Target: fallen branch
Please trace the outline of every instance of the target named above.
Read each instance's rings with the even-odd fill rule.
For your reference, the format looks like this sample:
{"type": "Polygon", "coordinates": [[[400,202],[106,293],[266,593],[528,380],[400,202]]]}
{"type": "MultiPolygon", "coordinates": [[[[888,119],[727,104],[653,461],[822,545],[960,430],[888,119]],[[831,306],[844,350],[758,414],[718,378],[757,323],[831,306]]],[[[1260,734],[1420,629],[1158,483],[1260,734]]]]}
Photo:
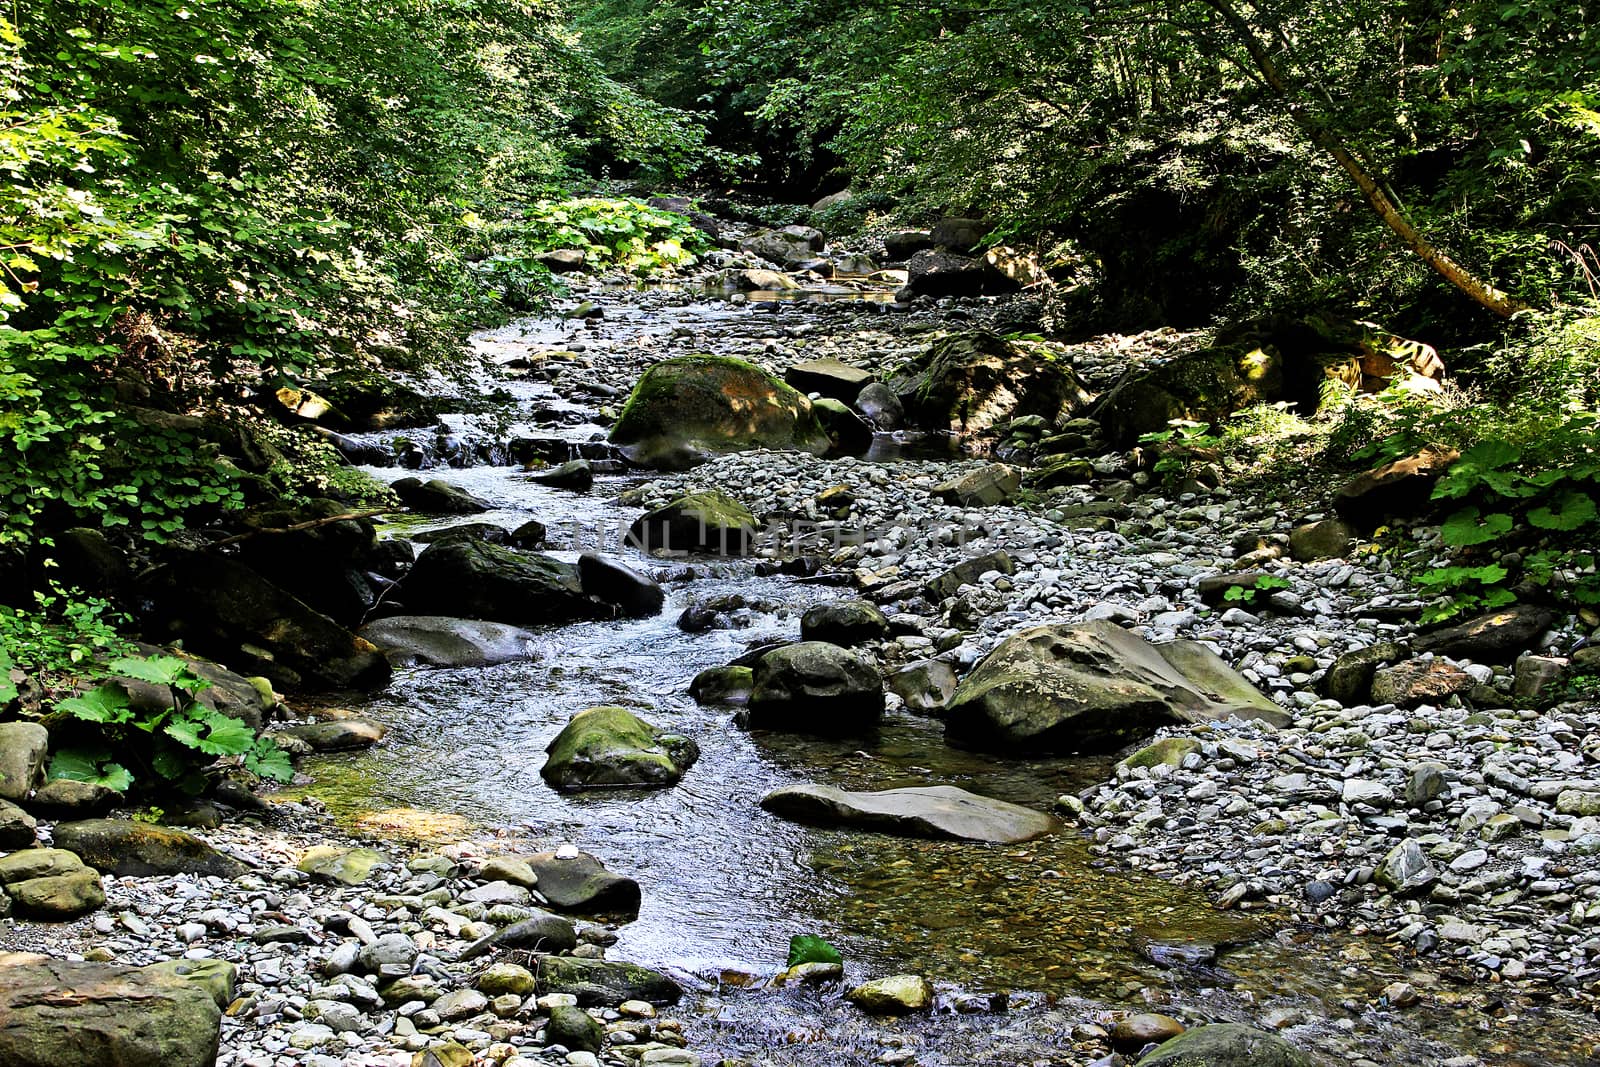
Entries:
{"type": "Polygon", "coordinates": [[[373,510],[329,516],[294,524],[280,528],[263,528],[228,537],[216,543],[215,547],[222,547],[238,543],[260,535],[281,535],[305,530],[343,521],[371,518],[391,513],[392,509],[373,510]]]}

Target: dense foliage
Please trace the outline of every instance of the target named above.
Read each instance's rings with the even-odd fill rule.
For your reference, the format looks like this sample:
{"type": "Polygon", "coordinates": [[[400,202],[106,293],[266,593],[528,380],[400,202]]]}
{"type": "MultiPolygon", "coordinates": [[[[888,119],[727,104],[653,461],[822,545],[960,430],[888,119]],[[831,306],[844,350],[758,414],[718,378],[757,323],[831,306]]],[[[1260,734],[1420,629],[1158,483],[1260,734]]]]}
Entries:
{"type": "Polygon", "coordinates": [[[47,0],[27,8],[22,25],[0,22],[0,443],[23,461],[0,465],[0,539],[25,537],[38,520],[130,524],[156,537],[244,500],[238,471],[223,459],[226,433],[168,415],[201,413],[212,428],[231,402],[313,368],[399,360],[415,364],[455,352],[467,327],[500,314],[546,276],[519,258],[551,225],[520,205],[558,195],[591,155],[636,166],[665,180],[692,167],[703,145],[698,126],[607,78],[563,28],[558,8],[538,0],[413,0],[393,5],[287,0],[47,0]]]}

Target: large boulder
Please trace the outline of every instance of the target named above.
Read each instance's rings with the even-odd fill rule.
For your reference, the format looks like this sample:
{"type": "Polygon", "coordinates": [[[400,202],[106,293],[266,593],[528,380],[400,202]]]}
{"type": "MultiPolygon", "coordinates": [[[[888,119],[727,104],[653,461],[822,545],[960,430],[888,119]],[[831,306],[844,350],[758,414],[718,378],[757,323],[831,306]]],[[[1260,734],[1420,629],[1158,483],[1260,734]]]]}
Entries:
{"type": "Polygon", "coordinates": [[[1521,653],[1538,649],[1538,642],[1543,634],[1557,624],[1562,616],[1556,610],[1540,605],[1523,603],[1473,617],[1458,624],[1426,633],[1413,640],[1412,645],[1418,653],[1432,653],[1498,664],[1512,664],[1521,653]]]}
{"type": "Polygon", "coordinates": [[[394,666],[476,667],[538,658],[537,637],[533,632],[507,624],[442,616],[404,615],[377,620],[362,627],[358,634],[382,650],[394,666]]]}
{"type": "Polygon", "coordinates": [[[492,505],[468,492],[441,479],[432,479],[425,482],[415,477],[406,477],[393,482],[390,487],[408,509],[426,514],[477,514],[491,510],[492,505]]]}
{"type": "Polygon", "coordinates": [[[1220,1023],[1195,1027],[1161,1044],[1147,1057],[1139,1061],[1141,1067],[1312,1067],[1312,1058],[1277,1036],[1242,1024],[1220,1023]]]}
{"type": "Polygon", "coordinates": [[[1038,626],[1010,635],[962,682],[951,702],[946,721],[947,736],[977,748],[1045,752],[1107,752],[1137,741],[1163,726],[1233,716],[1287,726],[1292,718],[1202,645],[1184,640],[1156,646],[1106,620],[1076,624],[1038,626]]]}
{"type": "Polygon", "coordinates": [[[540,853],[524,857],[536,877],[539,890],[551,907],[559,911],[599,915],[620,915],[631,919],[637,916],[642,902],[642,892],[636,880],[610,871],[593,855],[571,849],[563,851],[540,853]]]}
{"type": "Polygon", "coordinates": [[[820,455],[827,451],[829,442],[805,395],[752,364],[732,358],[707,355],[694,355],[668,359],[649,368],[638,382],[609,436],[632,463],[660,469],[685,469],[714,455],[751,449],[798,450],[820,455]]]}
{"type": "Polygon", "coordinates": [[[931,231],[911,229],[907,230],[891,231],[883,236],[886,258],[891,261],[904,261],[916,253],[934,247],[931,231]]]}
{"type": "Polygon", "coordinates": [[[578,567],[542,554],[524,552],[479,541],[447,541],[433,544],[423,551],[401,585],[401,596],[408,609],[424,614],[484,619],[518,625],[545,625],[605,617],[611,613],[584,590],[578,567]]]}
{"type": "Polygon", "coordinates": [[[866,732],[876,728],[886,704],[878,669],[853,651],[820,641],[805,641],[778,648],[763,655],[754,668],[753,690],[748,704],[750,727],[825,734],[846,734],[866,732]]]}
{"type": "Polygon", "coordinates": [[[616,787],[657,787],[675,784],[699,756],[698,746],[690,738],[662,731],[620,707],[602,706],[580,711],[547,747],[548,756],[540,775],[555,789],[564,791],[616,787]]]}
{"type": "Polygon", "coordinates": [[[809,227],[791,226],[776,230],[765,230],[754,233],[741,240],[740,250],[785,267],[793,268],[817,259],[817,254],[826,247],[822,232],[809,227]]]}
{"type": "Polygon", "coordinates": [[[135,877],[186,874],[235,878],[248,870],[242,863],[223,854],[205,842],[183,831],[145,823],[113,819],[95,819],[56,825],[54,833],[55,846],[76,854],[89,866],[104,873],[135,877]]]}
{"type": "Polygon", "coordinates": [[[166,641],[182,641],[186,650],[213,658],[240,672],[264,676],[282,688],[375,688],[387,683],[390,674],[389,663],[375,647],[233,558],[172,548],[142,582],[141,591],[150,608],[146,629],[166,641]]]}
{"type": "Polygon", "coordinates": [[[1432,493],[1434,485],[1460,456],[1454,449],[1429,447],[1409,456],[1384,464],[1355,476],[1335,493],[1333,508],[1339,515],[1362,529],[1370,530],[1396,517],[1413,517],[1424,513],[1432,507],[1432,493]]]}
{"type": "Polygon", "coordinates": [[[848,647],[887,638],[890,632],[890,624],[881,611],[870,602],[855,600],[816,605],[805,612],[801,620],[802,641],[817,641],[848,647]]]}
{"type": "Polygon", "coordinates": [[[781,788],[766,795],[761,802],[763,809],[783,817],[808,824],[869,829],[910,836],[1010,844],[1025,841],[1053,831],[1058,825],[1053,817],[1022,806],[984,797],[953,786],[929,786],[856,793],[822,785],[806,784],[781,788]]]}
{"type": "Polygon", "coordinates": [[[594,553],[583,553],[578,560],[580,582],[585,592],[595,599],[609,606],[617,616],[629,618],[652,617],[661,613],[666,601],[666,593],[658,583],[616,560],[594,553]]]}
{"type": "Polygon", "coordinates": [[[240,558],[263,577],[344,626],[356,625],[375,604],[377,595],[364,574],[375,569],[377,530],[371,518],[340,518],[353,512],[349,504],[327,499],[315,499],[299,507],[275,506],[251,510],[244,518],[245,535],[239,544],[240,558]]]}
{"type": "Polygon", "coordinates": [[[756,517],[741,504],[715,492],[699,492],[682,497],[637,519],[630,527],[627,543],[646,552],[699,552],[720,555],[744,555],[749,552],[758,529],[756,517]]]}
{"type": "Polygon", "coordinates": [[[1102,431],[1109,442],[1118,447],[1131,447],[1144,434],[1167,430],[1173,419],[1211,423],[1251,405],[1276,400],[1283,391],[1282,359],[1271,347],[1248,348],[1241,346],[1225,346],[1184,354],[1154,368],[1130,371],[1105,397],[1098,411],[1102,431]]]}
{"type": "MultiPolygon", "coordinates": [[[[133,647],[141,657],[176,657],[184,660],[190,672],[209,684],[195,695],[196,702],[210,709],[239,720],[259,732],[278,702],[261,678],[252,679],[228,670],[219,664],[187,654],[183,651],[136,642],[133,647]]],[[[113,680],[128,694],[130,707],[136,711],[154,715],[171,707],[172,697],[169,687],[123,676],[113,676],[113,680]]]]}
{"type": "Polygon", "coordinates": [[[908,281],[904,291],[911,296],[929,296],[933,297],[995,295],[1016,292],[1023,286],[987,257],[972,257],[942,250],[922,250],[912,255],[907,262],[908,281]]]}
{"type": "Polygon", "coordinates": [[[988,332],[974,331],[954,334],[938,341],[926,353],[898,371],[888,384],[900,401],[908,421],[924,429],[974,435],[994,433],[1015,418],[1036,414],[1053,423],[1072,417],[1091,400],[1089,391],[1071,368],[988,332]]]}
{"type": "Polygon", "coordinates": [[[0,1063],[16,1067],[213,1067],[219,1050],[221,1010],[208,983],[179,972],[171,965],[136,967],[57,960],[30,954],[0,953],[0,1063]]]}

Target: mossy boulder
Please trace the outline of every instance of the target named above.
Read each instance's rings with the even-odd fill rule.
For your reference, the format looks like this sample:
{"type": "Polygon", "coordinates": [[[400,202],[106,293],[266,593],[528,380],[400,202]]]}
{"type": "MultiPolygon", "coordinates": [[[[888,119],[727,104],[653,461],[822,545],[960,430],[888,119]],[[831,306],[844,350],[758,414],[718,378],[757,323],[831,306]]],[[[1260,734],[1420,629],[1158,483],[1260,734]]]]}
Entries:
{"type": "Polygon", "coordinates": [[[1099,410],[1100,425],[1107,440],[1118,447],[1131,447],[1144,434],[1166,430],[1173,419],[1212,423],[1250,405],[1278,400],[1284,385],[1282,356],[1271,346],[1250,347],[1240,344],[1185,354],[1155,368],[1130,372],[1106,396],[1099,410]]]}
{"type": "Polygon", "coordinates": [[[750,667],[732,665],[710,668],[697,674],[690,684],[689,695],[700,704],[744,705],[748,702],[753,686],[753,671],[750,667]]]}
{"type": "Polygon", "coordinates": [[[946,722],[947,734],[952,740],[982,749],[1025,750],[1032,753],[1109,751],[1144,737],[1160,727],[1230,716],[1263,720],[1281,728],[1293,719],[1202,645],[1184,640],[1156,646],[1106,620],[1070,625],[1046,625],[1023,630],[1006,639],[962,682],[951,702],[946,722]]]}
{"type": "Polygon", "coordinates": [[[247,872],[246,866],[192,835],[166,827],[118,819],[97,819],[57,824],[53,836],[57,847],[75,853],[85,864],[102,872],[127,877],[139,877],[182,874],[235,878],[247,872]]]}
{"type": "Polygon", "coordinates": [[[561,791],[621,787],[660,787],[676,783],[699,756],[698,746],[689,738],[664,732],[621,707],[603,706],[580,711],[547,747],[548,758],[540,774],[551,786],[561,791]]]}
{"type": "Polygon", "coordinates": [[[698,552],[722,555],[744,555],[749,552],[758,529],[756,517],[744,506],[719,493],[701,492],[682,497],[637,519],[629,529],[628,543],[646,552],[698,552]]]}
{"type": "Polygon", "coordinates": [[[1017,344],[985,331],[967,331],[942,338],[888,381],[912,425],[925,429],[971,435],[995,434],[1018,417],[1037,415],[1053,424],[1071,417],[1090,402],[1092,396],[1074,370],[1042,346],[1017,344]]]}
{"type": "Polygon", "coordinates": [[[829,439],[806,396],[758,367],[734,358],[706,355],[694,355],[668,359],[649,368],[640,379],[611,431],[610,439],[632,463],[659,469],[685,469],[715,455],[752,449],[799,450],[821,456],[829,447],[829,439]]]}
{"type": "Polygon", "coordinates": [[[571,957],[549,956],[542,959],[538,976],[539,994],[570,993],[577,997],[579,1005],[615,1007],[628,1000],[641,1000],[658,1006],[674,1003],[682,996],[682,988],[667,976],[632,963],[571,957]]]}
{"type": "Polygon", "coordinates": [[[1311,1067],[1312,1058],[1278,1036],[1241,1024],[1212,1024],[1193,1028],[1161,1044],[1147,1057],[1140,1061],[1141,1067],[1311,1067]]]}
{"type": "Polygon", "coordinates": [[[853,651],[820,641],[803,641],[767,652],[754,667],[752,694],[749,701],[749,723],[752,727],[822,734],[847,734],[869,732],[877,727],[886,705],[881,679],[873,664],[853,651]]]}

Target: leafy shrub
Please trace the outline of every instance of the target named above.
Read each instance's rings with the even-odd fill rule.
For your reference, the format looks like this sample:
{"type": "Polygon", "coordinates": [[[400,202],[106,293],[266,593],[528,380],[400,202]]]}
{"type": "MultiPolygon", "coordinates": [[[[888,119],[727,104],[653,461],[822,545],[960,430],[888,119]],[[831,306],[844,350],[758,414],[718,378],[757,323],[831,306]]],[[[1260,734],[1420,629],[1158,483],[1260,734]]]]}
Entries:
{"type": "Polygon", "coordinates": [[[133,709],[126,688],[112,680],[85,693],[56,703],[57,714],[94,726],[98,740],[57,749],[47,772],[50,778],[92,782],[125,793],[138,781],[150,788],[195,793],[204,785],[203,769],[220,758],[236,757],[250,772],[279,781],[289,781],[294,774],[287,755],[269,739],[257,737],[246,723],[207,708],[195,696],[211,684],[194,673],[183,659],[167,656],[114,658],[106,669],[112,674],[168,687],[171,704],[153,713],[133,709]]]}

